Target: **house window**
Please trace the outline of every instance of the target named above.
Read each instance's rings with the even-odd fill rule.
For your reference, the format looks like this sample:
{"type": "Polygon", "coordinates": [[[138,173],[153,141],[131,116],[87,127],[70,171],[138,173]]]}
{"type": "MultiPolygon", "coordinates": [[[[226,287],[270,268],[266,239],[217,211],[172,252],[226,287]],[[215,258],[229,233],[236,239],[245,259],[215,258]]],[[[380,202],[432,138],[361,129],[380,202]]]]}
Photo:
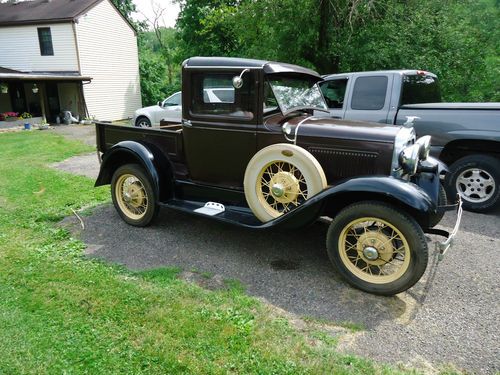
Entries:
{"type": "Polygon", "coordinates": [[[38,34],[40,47],[40,51],[42,56],[50,56],[54,55],[53,46],[52,42],[51,31],[49,27],[44,27],[46,28],[38,28],[38,34]]]}

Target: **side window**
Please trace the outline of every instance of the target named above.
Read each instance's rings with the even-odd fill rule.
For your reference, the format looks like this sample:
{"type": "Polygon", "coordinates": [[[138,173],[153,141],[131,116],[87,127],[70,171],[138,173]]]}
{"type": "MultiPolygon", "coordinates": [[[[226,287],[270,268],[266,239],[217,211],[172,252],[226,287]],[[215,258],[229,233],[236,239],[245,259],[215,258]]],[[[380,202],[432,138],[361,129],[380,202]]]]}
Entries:
{"type": "Polygon", "coordinates": [[[164,103],[163,107],[176,106],[181,105],[181,94],[179,93],[177,93],[168,98],[167,99],[164,103]]]}
{"type": "Polygon", "coordinates": [[[254,84],[252,78],[252,74],[248,73],[243,76],[243,86],[239,89],[235,89],[232,84],[232,78],[241,72],[235,72],[233,73],[195,73],[192,77],[192,102],[191,111],[194,116],[199,115],[213,115],[225,117],[232,117],[247,120],[253,119],[253,102],[255,95],[254,84]]]}
{"type": "Polygon", "coordinates": [[[42,56],[50,56],[54,55],[53,47],[52,43],[51,30],[48,26],[43,28],[38,28],[38,35],[39,39],[40,51],[42,56]]]}
{"type": "Polygon", "coordinates": [[[384,106],[388,83],[388,78],[385,76],[376,76],[374,77],[360,77],[356,79],[353,91],[351,108],[357,110],[381,110],[384,106]]]}
{"type": "Polygon", "coordinates": [[[342,79],[338,79],[327,81],[320,83],[320,87],[326,102],[329,108],[342,108],[343,106],[346,88],[348,80],[346,77],[342,79]]]}

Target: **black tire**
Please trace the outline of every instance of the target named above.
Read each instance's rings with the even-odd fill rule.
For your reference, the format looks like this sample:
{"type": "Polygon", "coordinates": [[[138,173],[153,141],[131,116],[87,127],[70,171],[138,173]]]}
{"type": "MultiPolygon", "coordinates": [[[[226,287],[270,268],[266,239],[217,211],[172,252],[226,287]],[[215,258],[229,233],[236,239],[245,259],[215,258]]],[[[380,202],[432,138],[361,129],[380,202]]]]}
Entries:
{"type": "Polygon", "coordinates": [[[402,292],[410,288],[421,278],[427,266],[428,258],[428,247],[423,231],[417,222],[405,212],[388,204],[374,201],[368,201],[350,205],[342,210],[333,220],[328,230],[327,237],[327,249],[330,260],[347,282],[357,288],[370,293],[389,296],[402,292]],[[365,255],[365,250],[376,250],[376,259],[369,260],[365,255]],[[358,220],[363,223],[361,229],[353,228],[358,220]],[[386,274],[392,269],[397,270],[392,274],[386,274]],[[393,239],[393,234],[402,235],[393,239]],[[384,222],[391,226],[384,227],[384,222]],[[386,250],[387,245],[392,246],[386,250]],[[365,273],[363,267],[367,270],[365,273]]]}
{"type": "Polygon", "coordinates": [[[151,127],[151,122],[148,118],[144,116],[139,116],[141,117],[137,118],[135,125],[136,127],[140,127],[144,128],[151,127]]]}
{"type": "Polygon", "coordinates": [[[157,198],[149,178],[146,174],[141,166],[136,164],[127,164],[120,167],[114,172],[111,182],[111,194],[113,203],[117,211],[123,220],[129,224],[134,226],[143,227],[148,225],[157,217],[159,210],[159,206],[157,202],[157,198]]]}
{"type": "MultiPolygon", "coordinates": [[[[447,194],[445,189],[442,183],[439,184],[438,201],[438,206],[442,206],[447,204],[448,203],[447,194]]],[[[429,227],[433,227],[437,225],[442,219],[445,213],[444,211],[433,215],[432,215],[429,221],[429,227]]]]}
{"type": "Polygon", "coordinates": [[[496,207],[500,200],[500,160],[492,156],[481,154],[477,154],[464,157],[456,161],[451,165],[450,170],[445,179],[445,184],[448,196],[451,201],[454,201],[457,193],[461,196],[464,209],[477,212],[486,212],[496,207]]]}

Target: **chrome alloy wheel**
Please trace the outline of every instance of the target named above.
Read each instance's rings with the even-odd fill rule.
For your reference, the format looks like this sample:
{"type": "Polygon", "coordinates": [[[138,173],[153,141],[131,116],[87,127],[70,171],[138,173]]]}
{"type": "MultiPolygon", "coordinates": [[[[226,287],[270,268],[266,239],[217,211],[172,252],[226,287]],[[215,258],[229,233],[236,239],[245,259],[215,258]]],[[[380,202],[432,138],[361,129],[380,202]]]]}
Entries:
{"type": "Polygon", "coordinates": [[[492,175],[483,169],[471,168],[463,171],[456,179],[456,189],[462,198],[470,202],[479,203],[486,201],[492,197],[495,191],[495,181],[492,175]]]}

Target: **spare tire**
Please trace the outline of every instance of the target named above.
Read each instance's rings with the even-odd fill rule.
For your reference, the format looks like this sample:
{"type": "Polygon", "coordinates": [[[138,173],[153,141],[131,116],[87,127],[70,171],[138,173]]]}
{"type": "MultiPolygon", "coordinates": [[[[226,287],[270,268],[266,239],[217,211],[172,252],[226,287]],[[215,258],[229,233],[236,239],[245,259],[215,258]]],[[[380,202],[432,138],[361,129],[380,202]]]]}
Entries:
{"type": "Polygon", "coordinates": [[[264,222],[274,219],[300,205],[306,200],[324,190],[327,185],[325,174],[319,162],[307,151],[299,146],[288,144],[275,144],[264,148],[255,154],[247,166],[244,178],[244,189],[247,202],[252,211],[258,219],[264,222]]]}

